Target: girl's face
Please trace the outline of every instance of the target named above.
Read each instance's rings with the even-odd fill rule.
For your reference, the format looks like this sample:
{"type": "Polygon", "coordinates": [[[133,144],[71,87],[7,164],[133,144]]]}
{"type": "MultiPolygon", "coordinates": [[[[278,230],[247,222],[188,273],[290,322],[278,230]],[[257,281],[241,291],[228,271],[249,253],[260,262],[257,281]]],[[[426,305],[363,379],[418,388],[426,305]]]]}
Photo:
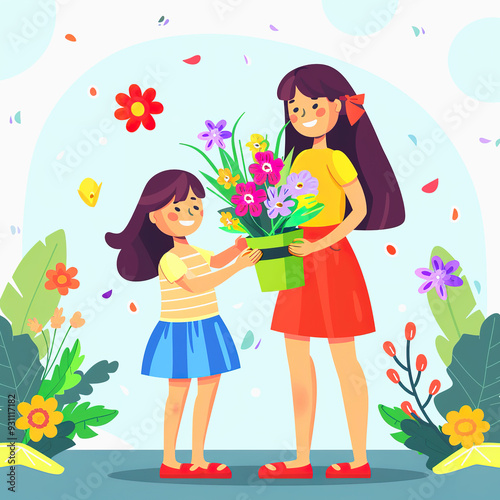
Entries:
{"type": "Polygon", "coordinates": [[[336,99],[332,102],[325,97],[313,98],[308,97],[303,94],[296,87],[294,97],[287,102],[288,109],[290,120],[294,128],[303,136],[315,138],[321,137],[331,131],[337,122],[341,108],[341,104],[340,100],[336,99]]]}
{"type": "Polygon", "coordinates": [[[189,192],[185,200],[177,202],[173,200],[160,209],[149,213],[150,220],[165,234],[176,237],[183,237],[192,234],[200,227],[203,216],[203,207],[202,200],[194,194],[190,188],[189,192]]]}

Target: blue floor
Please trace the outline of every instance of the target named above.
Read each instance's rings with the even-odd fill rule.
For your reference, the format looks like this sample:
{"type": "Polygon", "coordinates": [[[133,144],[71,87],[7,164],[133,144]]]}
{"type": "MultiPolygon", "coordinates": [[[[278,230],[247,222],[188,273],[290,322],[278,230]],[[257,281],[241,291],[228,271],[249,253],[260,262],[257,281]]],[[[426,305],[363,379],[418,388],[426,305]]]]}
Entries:
{"type": "MultiPolygon", "coordinates": [[[[363,480],[357,479],[325,480],[325,470],[330,463],[350,460],[350,453],[339,451],[316,451],[312,453],[312,462],[314,469],[314,478],[309,480],[260,480],[257,475],[258,467],[266,462],[292,459],[290,452],[270,451],[214,451],[205,453],[208,460],[227,463],[232,468],[233,478],[228,480],[217,480],[159,479],[159,468],[162,458],[162,451],[73,451],[69,450],[57,456],[55,460],[66,468],[61,476],[50,475],[23,467],[17,467],[16,499],[28,500],[137,499],[141,500],[152,499],[248,500],[255,499],[332,499],[346,500],[350,499],[427,500],[433,498],[437,500],[466,500],[482,498],[497,498],[500,485],[500,473],[498,469],[475,466],[455,473],[441,476],[435,475],[425,468],[425,457],[410,451],[371,451],[368,455],[372,470],[372,478],[363,480]]],[[[182,461],[189,461],[190,453],[180,451],[177,458],[182,461]]]]}

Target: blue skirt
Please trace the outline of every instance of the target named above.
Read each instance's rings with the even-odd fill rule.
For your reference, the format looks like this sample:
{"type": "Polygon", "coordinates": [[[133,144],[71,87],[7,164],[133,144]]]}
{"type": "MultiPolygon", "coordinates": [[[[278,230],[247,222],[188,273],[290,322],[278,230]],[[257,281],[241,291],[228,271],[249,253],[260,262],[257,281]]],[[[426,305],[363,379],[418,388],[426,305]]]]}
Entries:
{"type": "Polygon", "coordinates": [[[240,364],[236,347],[228,330],[220,315],[204,319],[187,322],[175,322],[159,321],[150,337],[144,353],[141,374],[157,377],[177,379],[182,378],[199,378],[219,374],[240,368],[240,364]]]}

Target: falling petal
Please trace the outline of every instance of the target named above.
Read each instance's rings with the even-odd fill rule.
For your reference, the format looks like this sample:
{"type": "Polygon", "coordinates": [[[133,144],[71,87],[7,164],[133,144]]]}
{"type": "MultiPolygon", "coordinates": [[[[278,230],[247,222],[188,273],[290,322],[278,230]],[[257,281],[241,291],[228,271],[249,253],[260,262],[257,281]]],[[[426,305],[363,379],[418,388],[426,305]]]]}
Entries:
{"type": "Polygon", "coordinates": [[[416,145],[417,145],[417,139],[414,134],[409,134],[408,136],[412,142],[416,145]]]}
{"type": "Polygon", "coordinates": [[[14,119],[19,125],[21,122],[21,113],[19,110],[15,115],[14,119]]]}
{"type": "Polygon", "coordinates": [[[451,216],[450,217],[452,222],[456,222],[459,220],[460,216],[460,215],[459,211],[457,207],[453,207],[451,212],[451,216]]]}
{"type": "Polygon", "coordinates": [[[124,386],[120,385],[120,388],[125,395],[128,396],[129,394],[129,389],[124,386]]]}
{"type": "Polygon", "coordinates": [[[271,26],[269,26],[272,31],[279,31],[276,27],[271,24],[269,25],[271,26]]]}
{"type": "Polygon", "coordinates": [[[160,16],[162,17],[158,20],[158,23],[162,23],[164,21],[165,17],[164,16],[160,16]]]}
{"type": "Polygon", "coordinates": [[[484,138],[480,137],[482,138],[479,138],[479,141],[484,144],[488,144],[487,143],[491,142],[491,140],[484,138]]]}
{"type": "Polygon", "coordinates": [[[107,299],[111,297],[112,293],[112,289],[102,294],[102,297],[105,299],[107,299]]]}
{"type": "Polygon", "coordinates": [[[422,34],[425,34],[425,31],[423,27],[421,28],[422,34]]]}
{"type": "Polygon", "coordinates": [[[388,255],[389,255],[392,257],[393,257],[398,254],[398,250],[396,246],[392,244],[387,244],[385,249],[388,255]]]}
{"type": "Polygon", "coordinates": [[[438,187],[439,181],[438,177],[437,179],[434,180],[427,184],[422,187],[422,191],[425,193],[431,193],[435,192],[438,187]]]}
{"type": "Polygon", "coordinates": [[[196,55],[182,61],[184,62],[191,65],[195,65],[199,63],[201,59],[201,57],[200,55],[196,55]]]}
{"type": "Polygon", "coordinates": [[[163,26],[164,26],[169,23],[169,19],[166,19],[163,24],[163,26]]]}
{"type": "Polygon", "coordinates": [[[98,89],[96,87],[92,86],[90,88],[89,86],[88,92],[90,96],[90,97],[95,98],[98,96],[98,89]]]}
{"type": "Polygon", "coordinates": [[[251,62],[250,58],[245,55],[244,54],[244,58],[247,65],[250,65],[251,63],[251,62]]]}
{"type": "Polygon", "coordinates": [[[67,34],[65,37],[68,41],[75,42],[76,42],[76,40],[75,36],[71,34],[67,34]]]}
{"type": "Polygon", "coordinates": [[[404,304],[400,304],[398,307],[399,312],[403,312],[402,313],[406,311],[406,305],[404,304]]]}
{"type": "Polygon", "coordinates": [[[19,227],[17,227],[17,232],[19,235],[21,231],[19,227]]]}
{"type": "Polygon", "coordinates": [[[244,350],[248,349],[253,345],[254,341],[254,336],[253,332],[249,330],[246,334],[243,340],[241,345],[241,349],[244,350]]]}
{"type": "Polygon", "coordinates": [[[16,227],[12,225],[11,224],[10,229],[13,236],[16,232],[16,227]]]}
{"type": "Polygon", "coordinates": [[[12,124],[12,116],[10,116],[10,124],[12,124]]]}
{"type": "Polygon", "coordinates": [[[254,349],[256,349],[260,346],[261,342],[262,339],[260,339],[254,349]]]}
{"type": "Polygon", "coordinates": [[[129,312],[133,313],[131,314],[136,314],[138,312],[138,308],[134,301],[130,301],[128,305],[129,312]]]}
{"type": "Polygon", "coordinates": [[[417,27],[413,26],[412,27],[413,31],[416,37],[418,37],[420,33],[420,31],[417,27]]]}
{"type": "Polygon", "coordinates": [[[243,303],[239,303],[232,306],[234,307],[232,308],[236,309],[240,309],[242,307],[243,303]]]}
{"type": "Polygon", "coordinates": [[[500,144],[500,139],[499,139],[495,142],[495,146],[498,147],[500,144]]]}
{"type": "Polygon", "coordinates": [[[479,295],[481,292],[481,285],[478,281],[474,281],[474,284],[479,295]]]}

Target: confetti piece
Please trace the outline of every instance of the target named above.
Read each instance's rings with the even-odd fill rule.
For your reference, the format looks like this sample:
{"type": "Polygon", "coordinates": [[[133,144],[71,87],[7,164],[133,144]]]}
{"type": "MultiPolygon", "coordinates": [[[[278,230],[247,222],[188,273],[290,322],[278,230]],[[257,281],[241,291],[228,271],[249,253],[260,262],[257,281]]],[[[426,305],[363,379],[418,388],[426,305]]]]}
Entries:
{"type": "Polygon", "coordinates": [[[64,156],[65,152],[64,150],[60,152],[56,157],[57,160],[63,159],[61,158],[64,156]]]}
{"type": "Polygon", "coordinates": [[[457,207],[453,207],[451,213],[450,218],[452,222],[456,222],[459,220],[460,216],[460,215],[459,211],[457,207]]]}
{"type": "Polygon", "coordinates": [[[271,26],[269,26],[272,31],[279,31],[276,27],[271,24],[269,25],[271,26]]]}
{"type": "Polygon", "coordinates": [[[499,139],[495,142],[495,146],[498,147],[500,144],[500,139],[499,139]]]}
{"type": "Polygon", "coordinates": [[[125,395],[128,396],[129,394],[129,389],[121,385],[120,384],[120,388],[125,395]]]}
{"type": "Polygon", "coordinates": [[[21,231],[19,227],[17,227],[17,233],[19,234],[21,231]]]}
{"type": "Polygon", "coordinates": [[[398,307],[399,312],[403,312],[402,313],[406,311],[406,305],[404,304],[400,304],[398,307]]]}
{"type": "Polygon", "coordinates": [[[491,142],[491,140],[484,138],[479,138],[479,140],[481,143],[486,144],[490,142],[491,142]]]}
{"type": "Polygon", "coordinates": [[[129,312],[133,313],[131,314],[136,314],[138,312],[138,308],[134,301],[130,301],[128,305],[129,312]]]}
{"type": "Polygon", "coordinates": [[[107,138],[103,137],[100,137],[99,139],[99,143],[103,146],[105,146],[106,145],[108,141],[107,142],[107,138]]]}
{"type": "Polygon", "coordinates": [[[158,23],[163,23],[163,22],[165,18],[166,17],[162,16],[161,17],[158,21],[158,23]]]}
{"type": "Polygon", "coordinates": [[[240,309],[242,307],[243,303],[239,303],[232,306],[234,307],[232,308],[236,309],[240,309]]]}
{"type": "Polygon", "coordinates": [[[417,139],[414,135],[410,134],[408,136],[412,142],[416,145],[417,145],[417,139]]]}
{"type": "Polygon", "coordinates": [[[93,86],[90,86],[88,90],[90,97],[94,98],[98,97],[99,93],[97,88],[93,86]]]}
{"type": "Polygon", "coordinates": [[[391,244],[387,244],[385,248],[386,251],[389,256],[393,257],[397,255],[398,251],[397,247],[395,245],[391,244]]]}
{"type": "Polygon", "coordinates": [[[251,391],[251,396],[254,397],[259,397],[261,394],[261,390],[258,388],[252,388],[251,391]]]}
{"type": "Polygon", "coordinates": [[[10,229],[13,236],[16,232],[16,227],[12,225],[11,224],[10,229]]]}
{"type": "Polygon", "coordinates": [[[90,178],[85,178],[81,183],[78,192],[80,196],[84,203],[91,207],[95,207],[98,200],[101,187],[102,183],[98,185],[94,179],[90,178]]]}
{"type": "Polygon", "coordinates": [[[425,31],[423,27],[421,28],[422,34],[425,34],[425,31]]]}
{"type": "Polygon", "coordinates": [[[261,338],[257,344],[254,349],[256,349],[260,346],[261,342],[262,339],[261,338]]]}
{"type": "Polygon", "coordinates": [[[425,193],[431,193],[435,192],[438,187],[439,181],[439,180],[437,177],[436,179],[430,182],[422,187],[422,191],[425,193]]]}
{"type": "Polygon", "coordinates": [[[12,116],[10,116],[10,124],[12,124],[12,116]]]}
{"type": "Polygon", "coordinates": [[[67,38],[67,40],[72,42],[76,42],[76,40],[75,36],[71,34],[67,34],[65,37],[66,40],[67,38]]]}
{"type": "Polygon", "coordinates": [[[479,295],[481,292],[481,285],[478,281],[474,281],[474,284],[479,295]]]}
{"type": "Polygon", "coordinates": [[[21,113],[19,110],[15,115],[14,120],[19,124],[21,124],[21,113]]]}
{"type": "Polygon", "coordinates": [[[182,61],[184,62],[191,65],[195,65],[199,63],[201,59],[201,57],[200,55],[196,55],[182,61]]]}
{"type": "Polygon", "coordinates": [[[412,27],[413,31],[416,37],[418,37],[420,33],[420,31],[417,27],[413,26],[412,27]]]}
{"type": "Polygon", "coordinates": [[[250,65],[251,63],[251,62],[250,58],[245,55],[244,54],[244,58],[247,65],[250,65]]]}
{"type": "Polygon", "coordinates": [[[112,293],[112,289],[102,294],[102,297],[105,299],[107,299],[111,297],[112,293]]]}
{"type": "Polygon", "coordinates": [[[254,336],[253,332],[249,330],[246,334],[243,340],[241,345],[241,349],[244,350],[248,349],[253,345],[254,341],[254,336]]]}

